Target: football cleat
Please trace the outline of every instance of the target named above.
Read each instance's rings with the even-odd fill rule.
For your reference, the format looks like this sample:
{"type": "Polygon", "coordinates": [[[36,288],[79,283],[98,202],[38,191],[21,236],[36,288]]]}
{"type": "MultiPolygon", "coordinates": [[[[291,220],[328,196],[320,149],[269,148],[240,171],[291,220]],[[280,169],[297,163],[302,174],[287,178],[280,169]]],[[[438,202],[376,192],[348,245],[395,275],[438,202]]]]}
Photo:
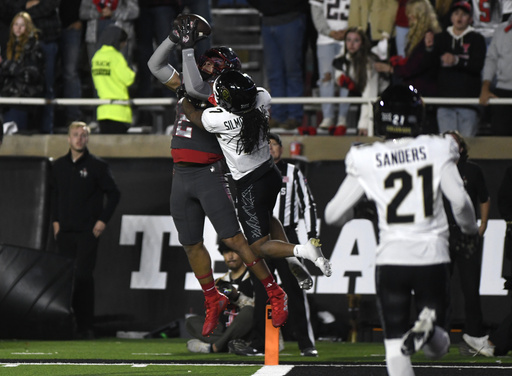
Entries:
{"type": "Polygon", "coordinates": [[[282,326],[286,321],[288,317],[288,297],[282,288],[276,285],[276,287],[266,291],[267,292],[271,306],[272,312],[272,325],[277,328],[282,326]]]}
{"type": "Polygon", "coordinates": [[[250,343],[241,339],[235,339],[228,342],[229,353],[233,353],[237,355],[246,356],[264,356],[264,352],[252,347],[250,343]]]}
{"type": "Polygon", "coordinates": [[[435,324],[436,315],[435,310],[424,307],[414,325],[402,338],[401,352],[406,356],[410,356],[418,351],[429,341],[433,334],[435,329],[434,322],[435,324]]]}
{"type": "Polygon", "coordinates": [[[230,300],[224,295],[219,293],[214,296],[206,298],[205,302],[206,312],[206,316],[202,331],[202,335],[206,337],[210,335],[217,326],[219,322],[219,317],[221,313],[225,310],[230,300]]]}
{"type": "Polygon", "coordinates": [[[296,257],[290,257],[285,259],[288,261],[289,268],[292,273],[296,278],[299,285],[301,289],[308,290],[312,288],[313,284],[313,280],[311,276],[306,268],[296,257]]]}
{"type": "Polygon", "coordinates": [[[303,245],[299,245],[294,248],[294,253],[297,257],[301,257],[309,260],[313,262],[322,272],[325,276],[329,277],[332,275],[331,264],[329,260],[325,258],[320,247],[321,247],[320,240],[315,238],[310,238],[307,243],[303,245]]]}

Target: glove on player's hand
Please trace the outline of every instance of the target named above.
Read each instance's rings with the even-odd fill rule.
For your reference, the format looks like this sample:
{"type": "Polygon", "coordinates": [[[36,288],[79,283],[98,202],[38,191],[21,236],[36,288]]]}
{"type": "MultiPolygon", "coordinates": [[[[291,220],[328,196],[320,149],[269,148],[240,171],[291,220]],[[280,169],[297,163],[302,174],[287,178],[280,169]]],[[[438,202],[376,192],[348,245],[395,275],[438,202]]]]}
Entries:
{"type": "Polygon", "coordinates": [[[178,44],[179,44],[180,40],[180,25],[177,25],[173,23],[173,25],[170,32],[168,37],[173,43],[178,44]]]}
{"type": "Polygon", "coordinates": [[[189,17],[187,17],[182,20],[182,24],[179,27],[179,39],[178,43],[180,44],[183,49],[189,48],[193,48],[196,43],[201,40],[207,37],[203,35],[200,36],[198,30],[198,24],[199,20],[195,19],[196,20],[191,21],[189,17]]]}
{"type": "Polygon", "coordinates": [[[478,251],[480,243],[480,237],[478,233],[471,235],[465,234],[460,231],[460,229],[456,229],[459,231],[454,231],[453,226],[450,230],[450,236],[449,240],[450,244],[450,250],[461,255],[466,258],[469,258],[478,251]]]}

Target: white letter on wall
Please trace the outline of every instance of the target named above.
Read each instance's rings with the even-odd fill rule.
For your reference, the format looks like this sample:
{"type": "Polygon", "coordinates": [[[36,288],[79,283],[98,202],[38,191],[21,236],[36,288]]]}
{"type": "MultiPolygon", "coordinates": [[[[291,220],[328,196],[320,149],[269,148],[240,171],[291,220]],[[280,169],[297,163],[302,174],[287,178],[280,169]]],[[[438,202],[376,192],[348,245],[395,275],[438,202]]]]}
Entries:
{"type": "Polygon", "coordinates": [[[162,290],[166,288],[166,284],[167,272],[160,272],[163,237],[164,233],[170,233],[169,246],[179,246],[177,232],[173,222],[171,216],[149,216],[123,215],[121,223],[120,245],[134,245],[136,240],[136,234],[142,232],[142,244],[141,251],[140,270],[132,272],[130,288],[135,289],[157,289],[162,290]]]}

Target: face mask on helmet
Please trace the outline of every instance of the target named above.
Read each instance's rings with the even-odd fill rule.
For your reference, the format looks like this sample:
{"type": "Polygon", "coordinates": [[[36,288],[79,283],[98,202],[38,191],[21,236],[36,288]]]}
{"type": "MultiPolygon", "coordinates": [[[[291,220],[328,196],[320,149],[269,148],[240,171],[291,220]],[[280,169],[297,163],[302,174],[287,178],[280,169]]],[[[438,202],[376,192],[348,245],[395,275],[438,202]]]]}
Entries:
{"type": "Polygon", "coordinates": [[[206,80],[219,75],[224,72],[231,70],[241,70],[241,64],[240,60],[236,54],[231,48],[225,47],[220,47],[214,48],[208,50],[200,57],[198,66],[203,80],[206,80]]]}
{"type": "Polygon", "coordinates": [[[425,110],[422,98],[418,92],[413,86],[393,85],[386,89],[377,100],[374,105],[374,126],[377,134],[386,138],[415,137],[421,133],[425,117],[425,110]]]}
{"type": "Polygon", "coordinates": [[[237,71],[228,71],[221,74],[214,82],[213,91],[216,103],[221,107],[235,114],[242,114],[251,111],[256,106],[257,92],[256,85],[248,75],[237,71]]]}

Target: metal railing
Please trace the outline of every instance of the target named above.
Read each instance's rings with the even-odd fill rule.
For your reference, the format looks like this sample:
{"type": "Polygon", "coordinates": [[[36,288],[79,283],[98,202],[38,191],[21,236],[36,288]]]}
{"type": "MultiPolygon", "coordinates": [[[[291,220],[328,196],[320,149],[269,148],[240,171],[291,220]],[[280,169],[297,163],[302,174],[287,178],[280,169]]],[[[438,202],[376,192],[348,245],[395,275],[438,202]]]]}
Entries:
{"type": "MultiPolygon", "coordinates": [[[[71,105],[88,106],[95,106],[105,104],[118,104],[138,106],[171,105],[176,104],[176,98],[136,98],[128,100],[117,100],[86,98],[75,99],[67,98],[56,98],[52,99],[38,98],[26,98],[22,97],[8,98],[0,97],[0,104],[23,105],[50,105],[67,106],[71,105]]],[[[290,98],[274,97],[270,102],[274,104],[307,104],[340,103],[369,104],[375,102],[376,98],[344,97],[345,98],[333,97],[296,97],[290,98]]],[[[453,98],[431,97],[422,98],[426,104],[443,105],[479,105],[479,98],[453,98]]],[[[512,105],[512,98],[492,98],[488,101],[490,105],[512,105]]]]}

